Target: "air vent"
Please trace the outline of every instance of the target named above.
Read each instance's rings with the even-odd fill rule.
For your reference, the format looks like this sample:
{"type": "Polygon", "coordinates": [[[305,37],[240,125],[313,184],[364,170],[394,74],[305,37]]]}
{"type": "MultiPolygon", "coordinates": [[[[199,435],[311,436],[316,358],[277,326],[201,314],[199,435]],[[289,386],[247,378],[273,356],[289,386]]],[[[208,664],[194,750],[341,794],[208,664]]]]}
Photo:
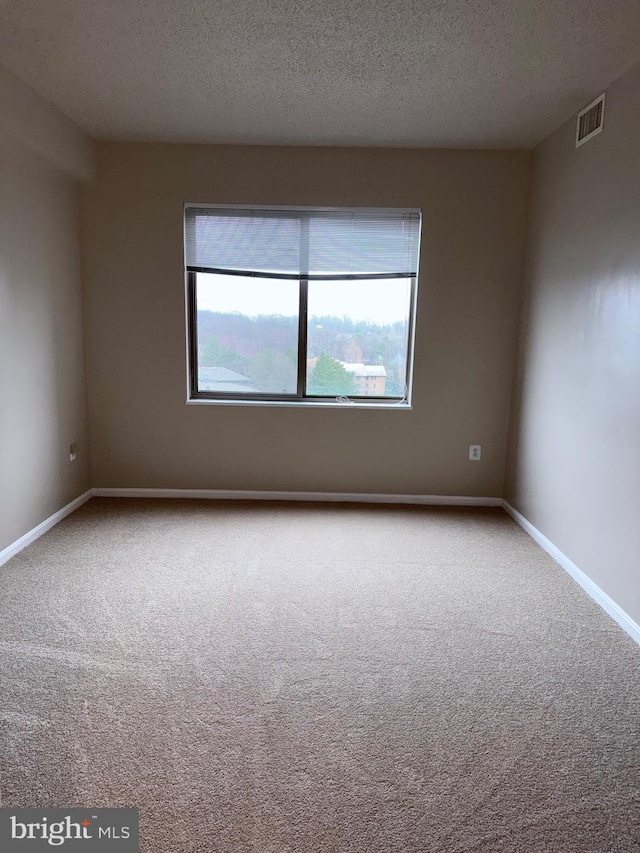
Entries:
{"type": "Polygon", "coordinates": [[[602,131],[603,127],[605,100],[605,94],[603,93],[578,114],[576,130],[576,148],[583,144],[602,131]]]}

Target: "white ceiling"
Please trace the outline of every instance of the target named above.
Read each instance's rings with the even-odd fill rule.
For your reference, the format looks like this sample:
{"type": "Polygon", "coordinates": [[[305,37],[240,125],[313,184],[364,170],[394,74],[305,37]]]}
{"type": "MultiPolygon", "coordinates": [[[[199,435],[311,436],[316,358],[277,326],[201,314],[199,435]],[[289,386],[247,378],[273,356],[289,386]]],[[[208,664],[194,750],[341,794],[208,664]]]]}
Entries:
{"type": "Polygon", "coordinates": [[[217,143],[507,148],[531,148],[640,59],[640,2],[634,0],[183,0],[0,0],[0,61],[97,138],[113,140],[184,141],[217,143]]]}

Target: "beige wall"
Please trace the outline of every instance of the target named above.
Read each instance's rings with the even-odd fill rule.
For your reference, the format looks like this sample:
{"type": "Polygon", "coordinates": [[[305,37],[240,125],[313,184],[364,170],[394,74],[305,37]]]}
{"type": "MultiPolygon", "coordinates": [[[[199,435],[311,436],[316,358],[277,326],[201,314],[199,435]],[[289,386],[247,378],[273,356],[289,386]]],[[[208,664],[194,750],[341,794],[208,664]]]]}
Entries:
{"type": "Polygon", "coordinates": [[[526,153],[291,148],[287,149],[105,143],[98,146],[98,182],[83,188],[82,217],[92,450],[92,482],[96,487],[160,487],[480,495],[502,495],[518,296],[520,285],[530,158],[526,153]],[[183,202],[421,207],[424,221],[418,311],[413,411],[388,411],[186,405],[182,216],[183,202]],[[468,444],[483,444],[482,462],[468,462],[468,444]]]}
{"type": "Polygon", "coordinates": [[[604,132],[576,150],[574,146],[575,116],[535,150],[526,281],[519,364],[516,376],[506,498],[640,624],[640,65],[609,88],[607,95],[604,132]]]}
{"type": "Polygon", "coordinates": [[[5,70],[0,67],[0,551],[87,489],[89,485],[86,384],[79,259],[77,176],[91,174],[91,142],[76,126],[5,70]],[[79,458],[71,465],[67,446],[75,440],[80,444],[79,458]]]}

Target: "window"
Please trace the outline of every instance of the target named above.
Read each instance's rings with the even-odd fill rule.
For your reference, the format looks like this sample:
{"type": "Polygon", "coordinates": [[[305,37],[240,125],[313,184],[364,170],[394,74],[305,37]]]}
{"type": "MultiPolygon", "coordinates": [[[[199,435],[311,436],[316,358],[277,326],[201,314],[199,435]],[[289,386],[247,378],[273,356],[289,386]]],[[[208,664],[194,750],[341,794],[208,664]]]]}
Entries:
{"type": "Polygon", "coordinates": [[[187,275],[190,400],[270,401],[318,404],[409,404],[420,232],[419,210],[225,207],[185,206],[185,254],[187,275]]]}

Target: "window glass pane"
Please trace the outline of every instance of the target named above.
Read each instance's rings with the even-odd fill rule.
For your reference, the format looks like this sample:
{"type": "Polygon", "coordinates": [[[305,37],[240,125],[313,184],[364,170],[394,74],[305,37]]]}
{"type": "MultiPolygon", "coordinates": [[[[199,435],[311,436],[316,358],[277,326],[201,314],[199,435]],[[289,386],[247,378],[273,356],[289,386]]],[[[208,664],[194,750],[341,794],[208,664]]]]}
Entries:
{"type": "Polygon", "coordinates": [[[383,279],[379,280],[337,281],[309,281],[308,313],[307,393],[314,396],[402,397],[405,393],[411,289],[411,279],[383,279]]]}
{"type": "Polygon", "coordinates": [[[279,394],[297,394],[299,282],[204,273],[198,273],[196,277],[198,390],[206,392],[248,394],[258,393],[279,394]]]}

